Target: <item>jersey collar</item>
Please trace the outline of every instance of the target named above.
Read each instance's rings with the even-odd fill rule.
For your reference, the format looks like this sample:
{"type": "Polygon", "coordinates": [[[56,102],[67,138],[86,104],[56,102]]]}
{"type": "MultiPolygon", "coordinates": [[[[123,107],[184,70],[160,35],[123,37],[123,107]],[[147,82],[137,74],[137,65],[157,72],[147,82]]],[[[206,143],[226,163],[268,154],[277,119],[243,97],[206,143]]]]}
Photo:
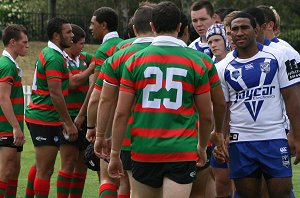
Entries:
{"type": "Polygon", "coordinates": [[[2,55],[5,56],[11,60],[15,65],[18,71],[18,74],[21,78],[22,76],[22,70],[19,66],[18,64],[13,58],[8,51],[4,50],[3,49],[2,55]]]}
{"type": "Polygon", "coordinates": [[[110,32],[106,34],[103,38],[102,45],[104,43],[108,40],[112,38],[114,38],[119,37],[118,33],[115,31],[111,32],[110,32]]]}
{"type": "Polygon", "coordinates": [[[159,46],[170,46],[183,47],[187,47],[186,43],[184,42],[183,41],[171,36],[158,36],[154,38],[152,44],[150,45],[159,46]]]}
{"type": "MultiPolygon", "coordinates": [[[[263,45],[262,44],[257,42],[257,47],[259,51],[262,51],[263,47],[263,45]]],[[[236,59],[238,57],[238,53],[236,48],[233,52],[233,55],[236,59]]]]}
{"type": "Polygon", "coordinates": [[[80,55],[75,57],[75,59],[72,59],[64,50],[63,52],[64,56],[68,62],[67,65],[69,68],[70,64],[74,65],[73,64],[78,68],[80,64],[80,57],[79,59],[80,55]]]}
{"type": "Polygon", "coordinates": [[[63,51],[56,45],[52,42],[50,41],[48,41],[48,47],[55,50],[56,51],[58,51],[65,59],[66,57],[64,55],[63,51]]]}
{"type": "Polygon", "coordinates": [[[276,43],[280,42],[278,38],[276,37],[275,37],[271,39],[271,41],[276,43]]]}
{"type": "Polygon", "coordinates": [[[155,37],[141,37],[143,38],[138,38],[131,44],[142,43],[150,43],[148,42],[152,43],[154,38],[155,37]]]}

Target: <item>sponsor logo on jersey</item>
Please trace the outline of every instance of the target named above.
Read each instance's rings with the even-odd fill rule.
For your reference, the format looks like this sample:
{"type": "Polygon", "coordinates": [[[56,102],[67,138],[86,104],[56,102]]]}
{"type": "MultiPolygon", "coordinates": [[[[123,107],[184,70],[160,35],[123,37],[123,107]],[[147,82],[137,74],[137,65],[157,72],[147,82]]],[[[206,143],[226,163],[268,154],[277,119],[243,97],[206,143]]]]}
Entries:
{"type": "Polygon", "coordinates": [[[287,75],[288,75],[288,79],[291,81],[292,80],[300,77],[300,63],[297,64],[295,60],[294,59],[290,61],[287,61],[285,62],[287,75]]]}
{"type": "Polygon", "coordinates": [[[37,141],[46,141],[47,139],[47,138],[40,136],[39,136],[35,138],[37,141]]]}
{"type": "Polygon", "coordinates": [[[53,142],[58,142],[59,141],[59,137],[57,136],[55,136],[53,140],[55,141],[53,142]]]}
{"type": "Polygon", "coordinates": [[[270,63],[268,62],[262,62],[264,63],[260,63],[260,68],[262,72],[266,73],[266,74],[270,72],[270,63]]]}
{"type": "Polygon", "coordinates": [[[243,67],[245,67],[245,71],[246,70],[254,69],[253,63],[249,63],[251,64],[247,64],[243,67]]]}

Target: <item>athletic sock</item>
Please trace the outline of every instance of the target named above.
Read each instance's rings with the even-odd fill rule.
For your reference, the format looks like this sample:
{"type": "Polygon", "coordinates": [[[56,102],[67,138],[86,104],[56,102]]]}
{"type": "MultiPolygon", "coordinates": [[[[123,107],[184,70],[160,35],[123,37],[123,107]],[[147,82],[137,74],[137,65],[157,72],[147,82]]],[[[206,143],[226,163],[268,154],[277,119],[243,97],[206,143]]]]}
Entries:
{"type": "Polygon", "coordinates": [[[68,198],[70,189],[71,182],[72,178],[72,174],[66,173],[60,170],[58,173],[57,182],[56,181],[57,191],[57,198],[68,198]]]}
{"type": "Polygon", "coordinates": [[[48,198],[50,187],[50,180],[41,179],[37,178],[35,178],[34,183],[34,190],[35,198],[48,198]]]}
{"type": "Polygon", "coordinates": [[[2,181],[0,181],[0,198],[4,198],[5,192],[7,185],[7,183],[2,181]]]}
{"type": "Polygon", "coordinates": [[[7,183],[7,185],[5,193],[5,198],[16,198],[17,188],[18,184],[18,180],[13,179],[9,179],[7,183]]]}
{"type": "Polygon", "coordinates": [[[34,182],[36,174],[36,167],[34,164],[30,169],[28,174],[27,183],[26,189],[25,198],[34,198],[34,182]]]}
{"type": "Polygon", "coordinates": [[[130,198],[130,194],[124,194],[122,195],[118,195],[118,198],[130,198]]]}
{"type": "Polygon", "coordinates": [[[72,178],[72,179],[70,187],[70,198],[81,198],[82,196],[83,191],[86,177],[86,172],[85,174],[79,173],[73,173],[72,178]]]}
{"type": "Polygon", "coordinates": [[[100,186],[99,193],[99,198],[117,198],[117,186],[115,184],[109,183],[105,183],[100,186]]]}

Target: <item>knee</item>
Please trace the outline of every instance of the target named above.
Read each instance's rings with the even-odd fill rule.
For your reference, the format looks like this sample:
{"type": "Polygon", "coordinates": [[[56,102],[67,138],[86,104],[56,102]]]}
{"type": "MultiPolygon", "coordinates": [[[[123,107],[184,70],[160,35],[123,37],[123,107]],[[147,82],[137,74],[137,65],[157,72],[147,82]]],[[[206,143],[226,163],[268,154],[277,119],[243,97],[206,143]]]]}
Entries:
{"type": "Polygon", "coordinates": [[[54,171],[54,167],[48,167],[44,166],[46,167],[37,167],[37,177],[39,178],[46,179],[50,179],[54,171]]]}

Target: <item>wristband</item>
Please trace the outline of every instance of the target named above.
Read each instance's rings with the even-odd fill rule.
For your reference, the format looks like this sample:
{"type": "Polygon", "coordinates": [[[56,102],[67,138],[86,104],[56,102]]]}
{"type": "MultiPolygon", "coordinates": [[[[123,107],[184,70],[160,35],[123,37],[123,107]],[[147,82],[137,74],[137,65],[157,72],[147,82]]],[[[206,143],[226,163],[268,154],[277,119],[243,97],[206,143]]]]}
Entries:
{"type": "Polygon", "coordinates": [[[87,126],[87,129],[95,129],[95,126],[89,127],[91,126],[87,126]]]}

